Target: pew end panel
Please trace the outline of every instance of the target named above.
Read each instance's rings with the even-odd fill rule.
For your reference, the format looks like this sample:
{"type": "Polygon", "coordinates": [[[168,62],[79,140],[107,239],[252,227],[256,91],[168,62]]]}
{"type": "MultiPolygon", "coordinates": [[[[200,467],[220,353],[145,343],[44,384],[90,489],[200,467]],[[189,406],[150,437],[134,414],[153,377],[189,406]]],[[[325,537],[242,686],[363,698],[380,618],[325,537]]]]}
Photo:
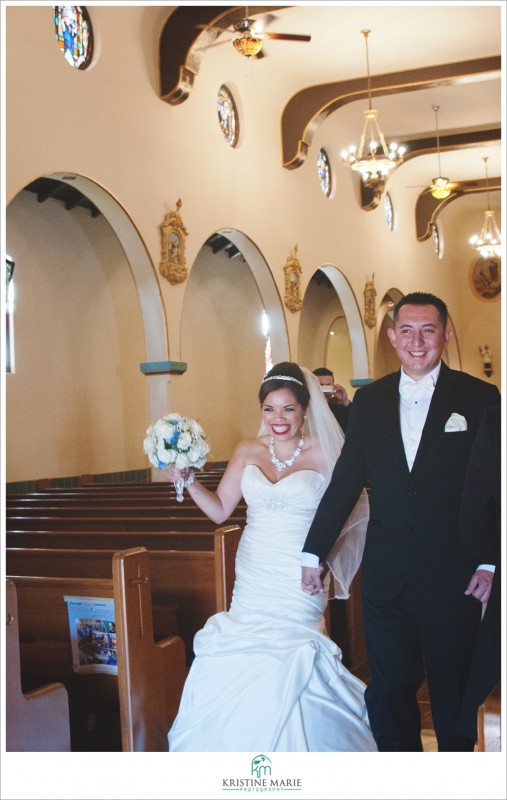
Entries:
{"type": "Polygon", "coordinates": [[[70,752],[71,746],[69,705],[67,691],[63,683],[53,682],[24,693],[22,689],[19,640],[17,596],[15,584],[8,580],[6,584],[6,656],[5,660],[6,674],[6,693],[5,698],[6,720],[6,752],[70,752]]]}
{"type": "Polygon", "coordinates": [[[178,636],[169,637],[161,642],[154,643],[152,613],[143,614],[143,609],[151,609],[151,590],[149,554],[145,548],[138,548],[128,551],[114,553],[112,562],[117,634],[125,646],[121,653],[118,649],[118,684],[120,703],[126,710],[121,719],[123,751],[159,752],[168,750],[167,733],[176,715],[186,675],[185,650],[183,640],[178,636]]]}

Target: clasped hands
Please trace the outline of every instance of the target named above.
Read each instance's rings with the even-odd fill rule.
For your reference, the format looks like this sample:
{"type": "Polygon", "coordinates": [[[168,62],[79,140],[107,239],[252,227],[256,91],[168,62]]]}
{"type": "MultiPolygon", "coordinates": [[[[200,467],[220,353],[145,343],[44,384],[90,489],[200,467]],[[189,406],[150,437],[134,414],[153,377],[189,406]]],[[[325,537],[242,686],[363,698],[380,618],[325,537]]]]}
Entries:
{"type": "Polygon", "coordinates": [[[482,603],[487,603],[489,599],[491,591],[494,573],[488,570],[482,570],[478,569],[473,575],[465,591],[465,595],[470,595],[482,603]]]}
{"type": "Polygon", "coordinates": [[[301,587],[304,592],[310,595],[316,595],[324,592],[323,578],[329,569],[327,564],[320,564],[317,568],[302,566],[301,587]]]}

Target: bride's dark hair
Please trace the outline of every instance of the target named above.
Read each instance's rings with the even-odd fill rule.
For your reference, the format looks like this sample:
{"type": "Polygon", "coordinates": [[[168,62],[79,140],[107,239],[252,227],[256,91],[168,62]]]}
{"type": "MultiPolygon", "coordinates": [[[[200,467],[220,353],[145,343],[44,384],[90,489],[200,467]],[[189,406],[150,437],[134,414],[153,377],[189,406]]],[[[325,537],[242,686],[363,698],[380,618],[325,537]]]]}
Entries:
{"type": "Polygon", "coordinates": [[[280,362],[272,367],[272,368],[265,376],[259,390],[259,401],[261,406],[270,392],[285,388],[290,389],[305,411],[309,405],[310,395],[303,372],[297,363],[293,362],[280,362]]]}

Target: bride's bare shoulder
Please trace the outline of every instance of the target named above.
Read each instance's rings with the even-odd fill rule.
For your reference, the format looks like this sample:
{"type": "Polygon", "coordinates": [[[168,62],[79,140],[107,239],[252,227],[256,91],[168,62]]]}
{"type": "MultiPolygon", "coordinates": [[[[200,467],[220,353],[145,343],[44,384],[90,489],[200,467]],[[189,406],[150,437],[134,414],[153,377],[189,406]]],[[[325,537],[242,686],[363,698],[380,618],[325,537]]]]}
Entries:
{"type": "Polygon", "coordinates": [[[245,460],[250,463],[252,455],[256,455],[263,452],[267,446],[268,437],[265,436],[241,440],[237,445],[234,452],[234,458],[245,460]]]}

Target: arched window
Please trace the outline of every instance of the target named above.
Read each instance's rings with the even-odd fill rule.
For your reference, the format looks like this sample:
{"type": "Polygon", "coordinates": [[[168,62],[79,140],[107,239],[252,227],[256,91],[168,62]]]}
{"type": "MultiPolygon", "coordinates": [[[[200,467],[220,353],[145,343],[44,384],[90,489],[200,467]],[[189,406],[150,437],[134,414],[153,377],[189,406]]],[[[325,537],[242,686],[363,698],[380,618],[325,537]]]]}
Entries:
{"type": "Polygon", "coordinates": [[[269,334],[270,325],[269,322],[269,318],[265,310],[263,308],[262,317],[262,331],[264,338],[264,342],[265,368],[266,374],[273,366],[271,347],[271,340],[269,334]]]}

